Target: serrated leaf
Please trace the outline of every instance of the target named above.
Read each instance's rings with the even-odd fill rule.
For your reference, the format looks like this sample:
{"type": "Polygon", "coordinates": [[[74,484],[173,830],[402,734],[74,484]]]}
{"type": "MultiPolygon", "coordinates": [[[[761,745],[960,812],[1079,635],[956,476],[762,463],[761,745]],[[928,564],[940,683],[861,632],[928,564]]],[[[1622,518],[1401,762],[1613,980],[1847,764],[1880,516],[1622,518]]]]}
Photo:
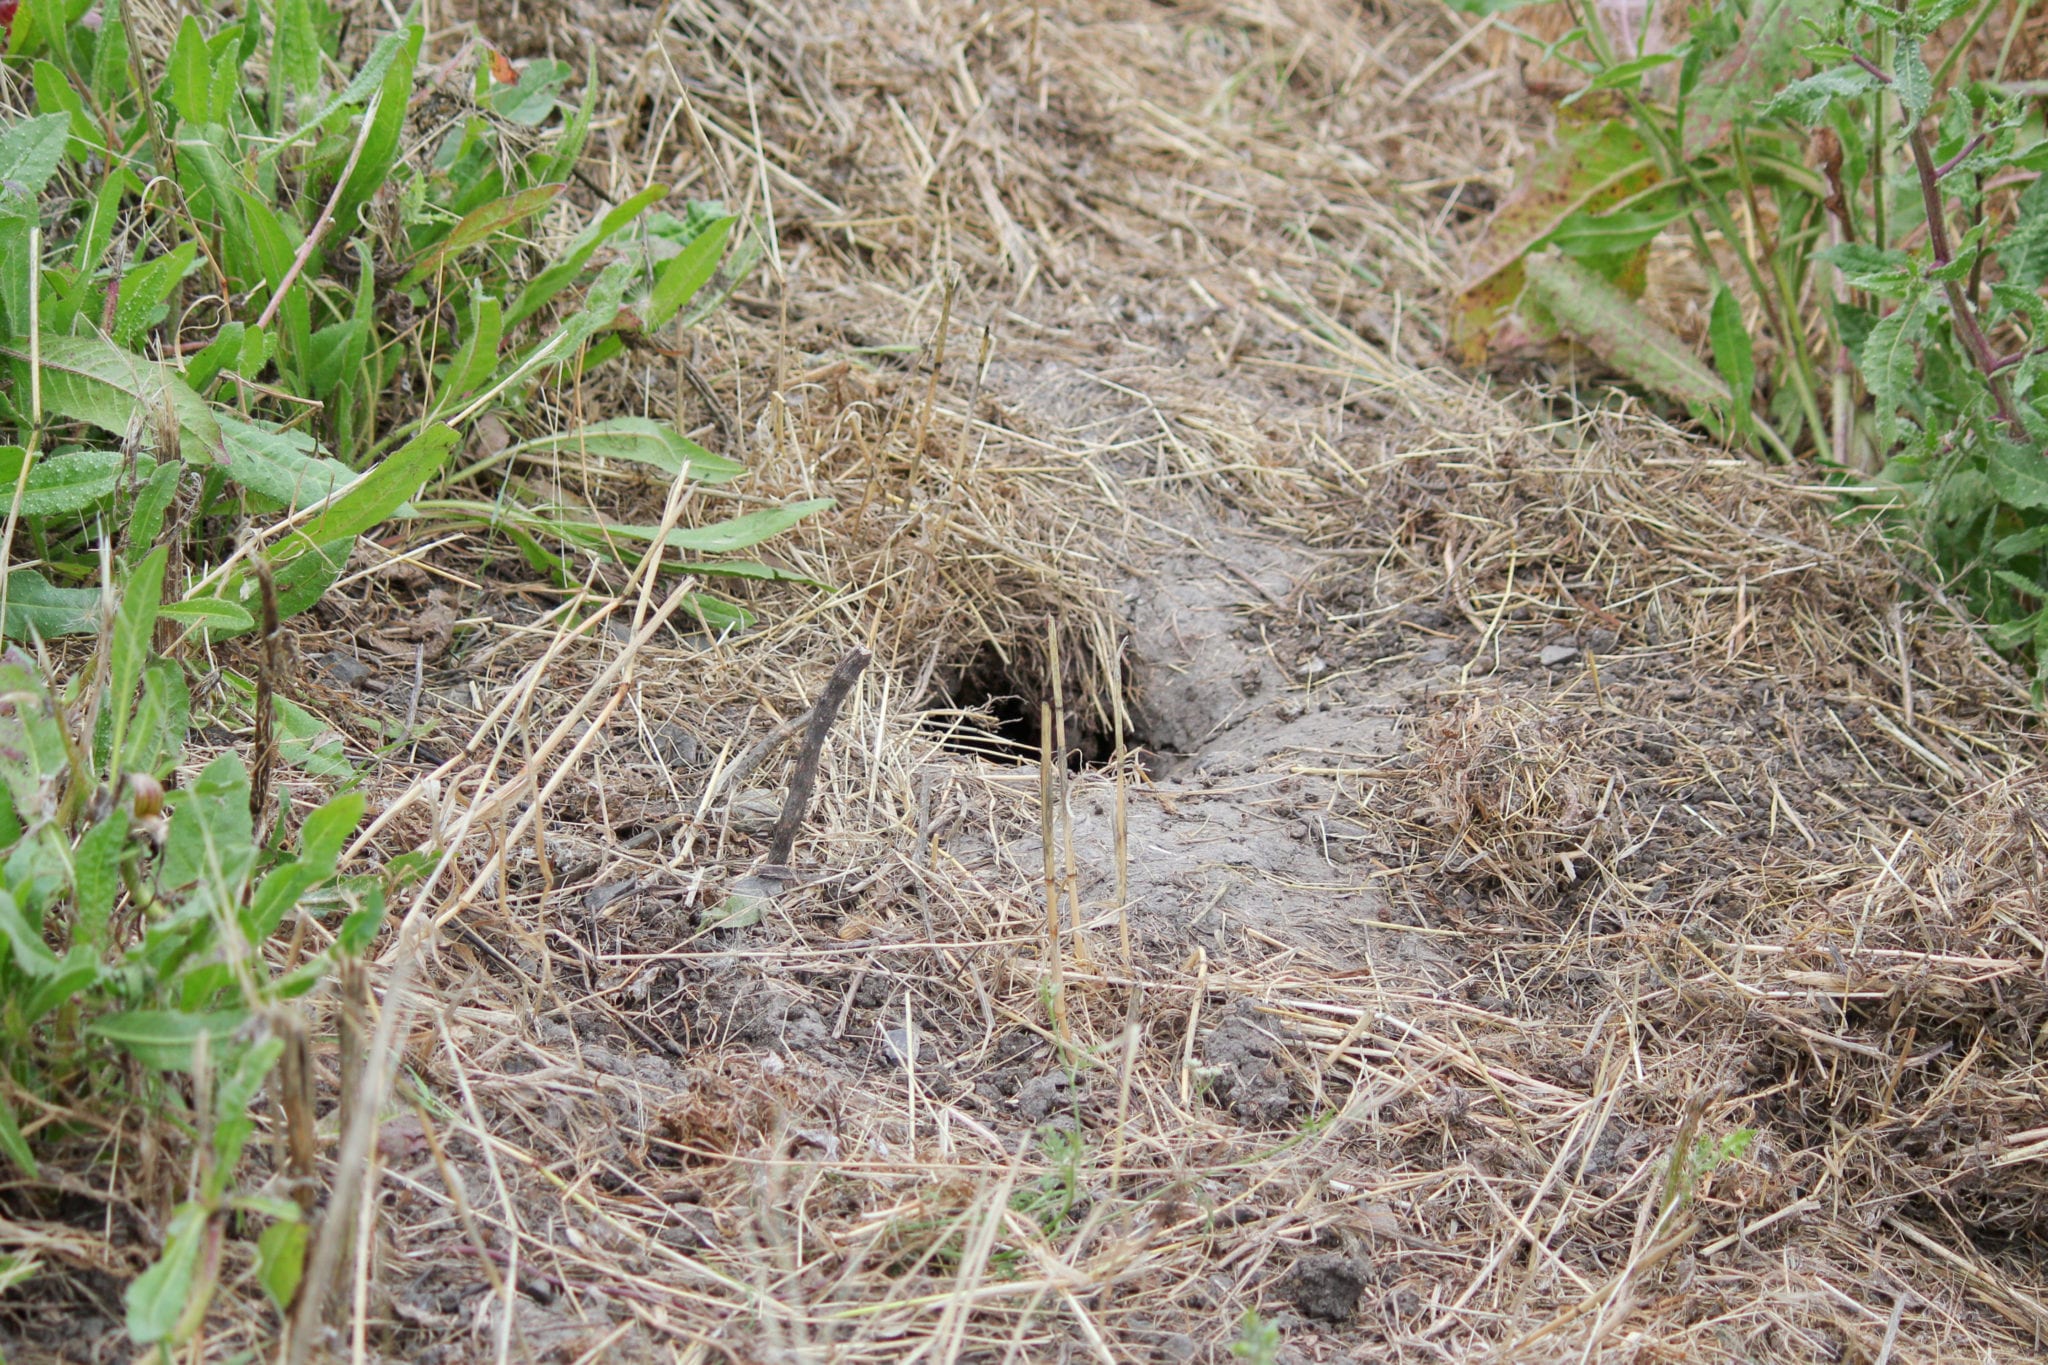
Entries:
{"type": "Polygon", "coordinates": [[[1924,312],[1917,297],[1877,321],[1865,339],[1858,358],[1860,371],[1871,394],[1881,433],[1888,442],[1896,438],[1898,427],[1898,410],[1910,394],[1918,361],[1917,344],[1924,331],[1924,312]]]}
{"type": "Polygon", "coordinates": [[[1526,268],[1531,292],[1564,330],[1627,376],[1649,388],[1685,403],[1713,406],[1728,406],[1732,396],[1719,377],[1702,365],[1683,342],[1646,317],[1625,293],[1572,259],[1551,252],[1529,258],[1526,268]]]}
{"type": "Polygon", "coordinates": [[[1933,99],[1932,78],[1922,55],[1918,38],[1902,34],[1897,39],[1893,69],[1892,92],[1898,100],[1909,125],[1917,124],[1925,115],[1933,99]]]}
{"type": "Polygon", "coordinates": [[[1779,91],[1761,111],[1765,118],[1786,118],[1810,126],[1820,123],[1828,108],[1836,101],[1860,96],[1878,88],[1877,77],[1857,66],[1844,66],[1829,69],[1790,84],[1779,91]]]}

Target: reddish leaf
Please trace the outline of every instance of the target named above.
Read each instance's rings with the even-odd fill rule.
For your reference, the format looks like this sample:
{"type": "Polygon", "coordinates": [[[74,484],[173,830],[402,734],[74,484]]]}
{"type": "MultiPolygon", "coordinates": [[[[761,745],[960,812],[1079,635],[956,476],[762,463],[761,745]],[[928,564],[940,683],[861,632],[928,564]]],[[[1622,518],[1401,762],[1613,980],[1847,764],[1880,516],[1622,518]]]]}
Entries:
{"type": "Polygon", "coordinates": [[[519,78],[517,70],[502,52],[492,49],[490,53],[491,74],[494,80],[501,84],[516,84],[519,78]]]}
{"type": "Polygon", "coordinates": [[[1496,211],[1473,254],[1472,267],[1453,307],[1453,344],[1466,363],[1481,363],[1489,350],[1489,336],[1521,294],[1525,283],[1523,261],[1527,253],[1576,211],[1601,212],[1655,183],[1657,171],[1647,149],[1632,128],[1618,120],[1560,126],[1556,141],[1532,161],[1517,186],[1496,211]]]}

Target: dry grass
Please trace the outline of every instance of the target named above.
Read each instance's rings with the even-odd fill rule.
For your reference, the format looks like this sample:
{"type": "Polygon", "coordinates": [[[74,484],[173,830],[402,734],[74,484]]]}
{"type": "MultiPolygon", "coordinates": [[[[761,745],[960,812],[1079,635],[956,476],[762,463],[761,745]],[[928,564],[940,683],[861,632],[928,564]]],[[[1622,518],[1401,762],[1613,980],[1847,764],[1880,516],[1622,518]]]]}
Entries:
{"type": "MultiPolygon", "coordinates": [[[[840,508],[772,546],[783,565],[838,590],[753,589],[760,630],[715,641],[664,615],[670,584],[598,578],[582,599],[532,584],[476,538],[383,546],[298,635],[301,656],[360,651],[378,671],[346,692],[305,669],[305,696],[360,742],[379,814],[364,860],[422,846],[445,855],[375,977],[375,1034],[347,1058],[323,1044],[323,1104],[360,1065],[390,1096],[325,1158],[374,1195],[314,1353],[422,1360],[1224,1360],[1248,1308],[1284,1320],[1282,1360],[2023,1359],[2048,1329],[2039,747],[2027,698],[1828,495],[1691,445],[1649,416],[1538,393],[1491,398],[1437,367],[1434,309],[1467,234],[1544,116],[1471,46],[1438,63],[1464,23],[1438,9],[1281,0],[1205,5],[978,6],[939,0],[582,6],[433,12],[444,60],[472,22],[517,57],[596,44],[607,101],[585,174],[613,195],[658,178],[773,223],[764,276],[690,342],[716,411],[665,355],[636,354],[528,414],[537,427],[630,410],[678,420],[750,464],[744,504],[829,494],[840,508]],[[1056,674],[1075,741],[1109,738],[1125,692],[1119,600],[1159,551],[1204,552],[1214,526],[1296,548],[1310,567],[1291,593],[1247,592],[1242,620],[1281,664],[1326,661],[1296,698],[1400,717],[1402,751],[1316,767],[1299,800],[1359,849],[1329,869],[1375,908],[1349,953],[1318,930],[1140,940],[1126,962],[1117,904],[1064,893],[1056,987],[1036,850],[1046,820],[1035,769],[981,763],[940,742],[964,723],[948,687],[979,668],[1048,703],[1056,674]],[[877,652],[831,740],[791,889],[745,929],[707,925],[759,856],[790,751],[761,751],[857,644],[877,652]],[[437,590],[461,608],[454,640],[403,635],[437,590]],[[425,722],[419,744],[374,758],[376,719],[425,722]],[[1699,1153],[1748,1128],[1755,1142],[1713,1171],[1699,1153]],[[1348,1322],[1300,1316],[1353,1289],[1348,1322]]],[[[118,1297],[182,1188],[181,1146],[136,1112],[6,1195],[6,1240],[36,1246],[49,1271],[0,1305],[17,1359],[117,1354],[118,1297]]],[[[230,1237],[224,1295],[191,1359],[270,1349],[278,1331],[230,1237]]],[[[525,476],[654,520],[666,494],[623,470],[563,460],[525,476]]],[[[1147,780],[1129,763],[1076,777],[1075,804],[1147,780]]],[[[685,521],[734,510],[693,493],[685,521]]]]}

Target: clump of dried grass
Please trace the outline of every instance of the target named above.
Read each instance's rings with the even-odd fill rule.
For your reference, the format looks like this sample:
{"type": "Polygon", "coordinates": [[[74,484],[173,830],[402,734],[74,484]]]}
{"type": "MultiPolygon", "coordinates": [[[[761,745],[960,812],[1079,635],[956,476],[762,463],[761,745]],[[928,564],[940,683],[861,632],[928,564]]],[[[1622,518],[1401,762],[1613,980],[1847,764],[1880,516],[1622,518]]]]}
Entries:
{"type": "Polygon", "coordinates": [[[1493,699],[1477,696],[1460,699],[1421,726],[1417,780],[1430,790],[1407,824],[1432,849],[1443,873],[1532,907],[1550,902],[1565,889],[1599,872],[1623,838],[1624,786],[1616,771],[1603,769],[1589,753],[1586,719],[1560,716],[1527,698],[1493,699]]]}

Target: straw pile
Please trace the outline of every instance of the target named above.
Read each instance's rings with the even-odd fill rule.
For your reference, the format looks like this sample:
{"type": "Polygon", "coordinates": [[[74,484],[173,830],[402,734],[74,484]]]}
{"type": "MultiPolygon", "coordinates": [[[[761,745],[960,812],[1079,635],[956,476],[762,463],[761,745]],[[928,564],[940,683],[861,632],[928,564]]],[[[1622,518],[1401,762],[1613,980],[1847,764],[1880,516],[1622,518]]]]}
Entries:
{"type": "MultiPolygon", "coordinates": [[[[835,588],[750,587],[760,629],[722,640],[661,618],[662,588],[585,627],[478,538],[384,546],[298,636],[306,691],[373,769],[374,859],[419,846],[458,851],[386,947],[366,1010],[390,1025],[395,1076],[368,1161],[372,1237],[342,1275],[321,1349],[363,1360],[1922,1360],[2031,1358],[2048,1326],[2040,749],[2027,697],[1867,526],[1838,520],[1832,495],[1723,457],[1614,399],[1543,392],[1490,396],[1438,367],[1433,307],[1544,115],[1445,11],[1309,0],[992,7],[942,0],[500,6],[435,14],[434,60],[454,58],[470,22],[516,58],[595,45],[606,95],[586,175],[615,198],[652,178],[747,209],[768,234],[765,273],[687,344],[702,390],[670,356],[638,352],[528,415],[535,428],[628,411],[674,419],[751,466],[732,503],[699,494],[685,520],[819,495],[839,506],[771,547],[781,566],[835,588]],[[1128,611],[1171,557],[1212,563],[1243,656],[1286,682],[1226,723],[1298,755],[1242,788],[1323,834],[1320,881],[1214,930],[1159,841],[1070,871],[1059,813],[1176,800],[1185,779],[1115,749],[1157,723],[1172,669],[1132,655],[1128,611]],[[758,869],[802,712],[854,647],[875,652],[825,751],[817,798],[779,895],[729,900],[758,869]],[[976,755],[1032,734],[1041,706],[1101,765],[1063,779],[976,755]],[[377,650],[432,600],[460,609],[448,638],[377,650]],[[380,722],[414,715],[432,728],[421,743],[376,759],[380,722]],[[373,670],[344,684],[317,662],[340,653],[373,670]],[[1351,724],[1396,738],[1371,754],[1342,742],[1351,724]]],[[[118,1296],[182,1191],[184,1140],[139,1112],[112,1122],[139,1165],[80,1150],[6,1193],[7,1239],[33,1242],[49,1269],[0,1303],[12,1357],[80,1359],[117,1348],[118,1296]]],[[[234,1239],[198,1360],[265,1346],[277,1330],[234,1239]]],[[[663,489],[567,456],[545,476],[617,513],[659,511],[663,489]]],[[[325,1045],[324,1103],[360,1066],[325,1045]]]]}

